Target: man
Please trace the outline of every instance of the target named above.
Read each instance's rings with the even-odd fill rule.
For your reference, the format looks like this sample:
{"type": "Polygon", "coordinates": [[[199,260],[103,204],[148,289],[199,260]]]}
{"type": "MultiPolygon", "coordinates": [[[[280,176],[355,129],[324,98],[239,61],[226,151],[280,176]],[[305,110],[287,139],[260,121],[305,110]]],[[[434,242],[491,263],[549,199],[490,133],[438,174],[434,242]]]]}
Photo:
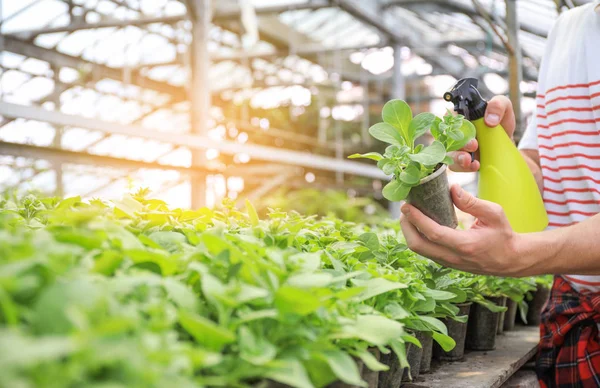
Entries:
{"type": "MultiPolygon", "coordinates": [[[[520,144],[521,151],[534,175],[542,192],[550,222],[548,230],[540,233],[518,234],[513,231],[499,205],[477,199],[459,187],[452,187],[452,197],[458,208],[476,217],[477,221],[469,231],[459,231],[441,226],[410,205],[403,205],[401,221],[403,232],[410,248],[444,265],[475,273],[508,276],[556,275],[550,298],[542,313],[541,340],[536,369],[542,387],[600,387],[600,341],[598,337],[598,324],[600,320],[600,189],[600,0],[562,14],[548,37],[547,48],[541,65],[538,85],[537,110],[520,144]]],[[[504,97],[496,97],[489,102],[485,120],[489,126],[502,125],[511,137],[515,129],[515,120],[510,101],[504,97]]],[[[457,152],[454,169],[460,171],[476,171],[479,167],[479,161],[472,161],[467,152],[457,152]]],[[[473,140],[464,150],[472,153],[478,146],[473,140]]]]}

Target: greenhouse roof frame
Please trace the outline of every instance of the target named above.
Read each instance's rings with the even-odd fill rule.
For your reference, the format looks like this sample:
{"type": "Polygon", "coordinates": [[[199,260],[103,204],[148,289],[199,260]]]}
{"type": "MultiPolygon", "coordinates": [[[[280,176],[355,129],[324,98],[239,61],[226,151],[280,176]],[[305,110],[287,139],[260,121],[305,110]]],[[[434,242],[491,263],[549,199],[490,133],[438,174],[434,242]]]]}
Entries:
{"type": "MultiPolygon", "coordinates": [[[[244,154],[253,159],[325,172],[329,171],[384,180],[385,176],[374,166],[339,159],[347,146],[329,142],[327,131],[333,130],[335,120],[330,121],[330,129],[320,127],[312,152],[305,151],[302,145],[310,142],[310,135],[289,150],[255,141],[255,135],[292,140],[295,132],[286,137],[284,130],[263,131],[248,122],[241,122],[240,128],[250,128],[249,144],[211,138],[209,123],[214,121],[211,100],[218,105],[242,95],[255,96],[266,90],[284,90],[294,87],[312,88],[342,104],[337,96],[347,87],[362,88],[362,111],[368,112],[394,94],[387,80],[392,76],[405,78],[409,88],[420,85],[425,77],[445,73],[455,78],[488,74],[506,74],[515,49],[522,57],[517,76],[534,86],[543,42],[553,16],[566,7],[551,0],[536,0],[528,4],[506,0],[506,4],[523,13],[549,15],[543,23],[532,23],[522,16],[515,47],[507,44],[509,31],[518,27],[505,21],[505,0],[371,0],[278,0],[274,2],[255,0],[252,10],[242,10],[237,1],[183,0],[161,0],[155,10],[147,0],[33,0],[0,19],[3,76],[24,81],[22,85],[2,91],[0,141],[18,144],[30,141],[14,134],[29,123],[47,123],[54,131],[53,138],[43,144],[28,144],[51,149],[57,180],[73,151],[65,146],[65,160],[56,157],[65,141],[74,130],[92,139],[77,158],[121,158],[128,166],[164,164],[145,157],[126,158],[109,152],[101,156],[96,149],[115,144],[118,135],[127,135],[127,141],[156,141],[168,156],[183,152],[183,165],[163,163],[183,174],[185,169],[223,173],[223,166],[214,169],[197,150],[211,149],[226,155],[244,154]],[[389,47],[398,50],[408,46],[408,58],[431,66],[431,72],[404,76],[388,70],[380,74],[372,74],[350,60],[349,54],[378,52],[389,47]],[[95,95],[97,100],[116,99],[136,107],[130,118],[112,117],[109,112],[75,115],[74,100],[88,94],[95,95]],[[256,14],[259,40],[251,51],[243,49],[243,36],[251,34],[241,19],[256,14]],[[123,57],[97,54],[96,46],[109,45],[111,35],[123,36],[123,57]],[[30,82],[52,82],[49,92],[40,98],[30,98],[19,94],[30,82]],[[48,9],[48,17],[35,25],[19,25],[20,19],[40,9],[48,9]],[[164,49],[144,49],[135,59],[126,58],[137,48],[133,38],[124,37],[136,36],[139,44],[151,40],[164,49]],[[491,32],[485,20],[493,20],[500,28],[491,32]],[[180,127],[180,131],[167,135],[164,126],[180,127]],[[87,39],[90,43],[78,51],[73,48],[87,39]],[[228,77],[208,76],[217,69],[228,77]],[[155,124],[157,114],[167,123],[155,124]],[[30,59],[40,66],[44,71],[32,66],[30,59]],[[151,55],[165,51],[170,55],[151,55]]],[[[192,206],[202,203],[202,179],[192,186],[192,206]]],[[[366,129],[370,121],[362,119],[361,142],[367,142],[366,129]]],[[[411,96],[407,100],[428,101],[440,96],[411,96]]],[[[1,155],[18,154],[15,147],[3,146],[1,155]]],[[[493,93],[482,83],[483,91],[488,95],[493,93]]]]}

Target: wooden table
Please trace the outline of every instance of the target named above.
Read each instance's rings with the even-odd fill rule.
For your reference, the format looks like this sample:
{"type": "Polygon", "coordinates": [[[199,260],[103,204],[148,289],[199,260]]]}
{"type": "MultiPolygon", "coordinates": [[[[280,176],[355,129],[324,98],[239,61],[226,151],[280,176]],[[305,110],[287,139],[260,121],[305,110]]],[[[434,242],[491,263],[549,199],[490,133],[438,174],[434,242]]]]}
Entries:
{"type": "Polygon", "coordinates": [[[531,327],[517,326],[514,331],[510,331],[498,336],[496,340],[496,349],[492,351],[467,351],[463,360],[456,362],[451,362],[440,364],[432,363],[432,372],[420,376],[415,382],[405,384],[401,387],[412,388],[498,388],[526,363],[532,358],[536,351],[539,338],[539,327],[531,327]]]}

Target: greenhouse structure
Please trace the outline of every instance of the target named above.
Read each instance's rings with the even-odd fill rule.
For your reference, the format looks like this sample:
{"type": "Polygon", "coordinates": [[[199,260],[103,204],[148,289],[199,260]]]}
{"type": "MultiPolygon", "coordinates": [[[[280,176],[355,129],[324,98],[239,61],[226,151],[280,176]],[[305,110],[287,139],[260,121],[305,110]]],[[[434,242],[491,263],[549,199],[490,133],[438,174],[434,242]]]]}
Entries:
{"type": "MultiPolygon", "coordinates": [[[[600,10],[587,40],[567,53],[581,55],[556,66],[544,59],[561,49],[560,23],[568,24],[573,37],[587,25],[583,13],[596,6],[597,0],[0,0],[0,357],[0,388],[97,386],[142,387],[535,387],[545,377],[533,368],[540,338],[540,313],[554,280],[600,291],[600,270],[583,270],[580,283],[555,271],[495,271],[447,259],[443,234],[430,232],[405,214],[400,226],[401,205],[408,201],[438,223],[464,233],[490,223],[457,201],[455,183],[471,195],[498,203],[508,229],[520,235],[585,221],[599,212],[600,153],[600,72],[580,62],[599,60],[600,10]],[[509,133],[480,119],[493,96],[503,96],[516,125],[499,117],[509,133]],[[530,175],[531,160],[514,146],[531,144],[541,144],[530,175]],[[471,153],[471,167],[464,171],[457,167],[461,151],[471,153]],[[448,179],[441,188],[424,188],[439,175],[448,179]],[[503,133],[486,141],[489,128],[503,133]],[[449,215],[437,217],[435,212],[445,205],[449,215]],[[557,154],[560,147],[571,147],[572,154],[557,154]],[[574,136],[559,145],[555,137],[566,136],[574,136]],[[498,152],[487,157],[487,145],[498,152]]],[[[600,377],[600,355],[592,368],[600,377]]]]}

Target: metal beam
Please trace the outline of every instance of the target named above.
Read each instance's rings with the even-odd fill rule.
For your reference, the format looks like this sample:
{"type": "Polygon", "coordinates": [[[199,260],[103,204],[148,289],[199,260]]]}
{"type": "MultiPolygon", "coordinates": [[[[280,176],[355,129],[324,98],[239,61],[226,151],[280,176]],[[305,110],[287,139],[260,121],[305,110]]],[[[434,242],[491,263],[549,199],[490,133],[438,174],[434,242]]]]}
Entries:
{"type": "Polygon", "coordinates": [[[370,26],[383,33],[394,42],[408,46],[418,55],[431,64],[439,68],[444,69],[447,73],[457,78],[464,76],[464,65],[463,61],[455,57],[440,58],[421,49],[423,42],[416,39],[403,29],[399,29],[396,24],[392,24],[390,20],[385,13],[382,15],[378,4],[373,2],[359,2],[348,0],[332,0],[332,3],[337,5],[341,9],[365,24],[370,26]]]}
{"type": "MultiPolygon", "coordinates": [[[[294,54],[303,57],[315,56],[315,61],[318,54],[330,53],[333,51],[355,51],[366,50],[376,48],[382,48],[387,46],[387,44],[383,43],[381,44],[350,47],[325,47],[320,44],[306,44],[294,48],[294,54]]],[[[239,52],[218,56],[213,58],[213,62],[217,63],[225,61],[230,61],[239,62],[245,59],[267,59],[285,57],[292,55],[289,50],[279,50],[272,52],[239,52]]]]}
{"type": "Polygon", "coordinates": [[[186,134],[176,134],[152,130],[137,126],[128,126],[65,114],[36,107],[0,102],[0,115],[47,122],[52,124],[91,129],[108,133],[147,139],[195,149],[216,149],[222,153],[232,155],[244,153],[253,159],[305,167],[328,171],[341,172],[378,179],[390,179],[375,166],[353,161],[339,160],[329,157],[304,152],[292,151],[271,147],[226,141],[216,141],[205,136],[186,134]]]}
{"type": "MultiPolygon", "coordinates": [[[[468,6],[463,3],[452,0],[388,0],[383,8],[386,9],[390,7],[397,6],[408,8],[417,7],[422,9],[425,5],[430,4],[435,5],[434,10],[443,11],[444,9],[447,11],[465,14],[469,16],[477,16],[478,14],[474,9],[468,6]]],[[[546,39],[548,33],[534,26],[528,25],[522,25],[520,30],[546,39]]]]}
{"type": "MultiPolygon", "coordinates": [[[[256,7],[255,11],[257,15],[262,15],[277,14],[289,11],[294,11],[307,10],[314,11],[333,6],[327,1],[310,1],[303,3],[297,3],[283,4],[272,6],[260,7],[256,7]]],[[[220,9],[218,8],[215,10],[214,21],[224,21],[239,20],[241,16],[241,12],[239,7],[235,6],[236,7],[230,7],[226,9],[220,9]]]]}
{"type": "Polygon", "coordinates": [[[509,53],[509,94],[515,115],[516,121],[515,139],[518,143],[522,135],[524,128],[524,122],[522,118],[521,95],[520,87],[523,76],[522,58],[519,39],[519,22],[517,12],[517,7],[516,0],[505,0],[506,6],[506,16],[507,30],[506,30],[508,42],[511,46],[515,48],[512,53],[509,53]]]}
{"type": "Polygon", "coordinates": [[[88,165],[97,167],[101,166],[105,166],[117,168],[138,169],[155,169],[160,170],[175,171],[186,174],[204,175],[209,171],[197,168],[197,169],[178,166],[167,165],[156,162],[149,162],[92,154],[84,152],[73,151],[52,147],[42,147],[23,144],[4,142],[0,142],[0,155],[8,155],[33,159],[40,159],[47,160],[54,163],[88,165]]]}
{"type": "Polygon", "coordinates": [[[185,19],[185,15],[177,15],[175,16],[153,17],[148,17],[136,19],[120,20],[103,21],[95,23],[88,23],[79,21],[65,26],[44,28],[31,30],[25,30],[12,32],[6,35],[20,39],[27,40],[42,34],[47,34],[67,32],[73,32],[90,29],[111,28],[121,28],[131,26],[141,26],[158,23],[165,24],[174,24],[185,19]]]}
{"type": "MultiPolygon", "coordinates": [[[[208,123],[210,119],[211,94],[208,74],[210,70],[210,54],[208,50],[208,46],[212,15],[211,0],[192,0],[193,6],[190,16],[192,20],[192,40],[190,48],[191,54],[191,70],[190,107],[191,133],[206,137],[208,130],[208,123]]],[[[192,208],[199,208],[206,205],[206,178],[191,179],[191,202],[192,208]]],[[[192,151],[192,166],[198,166],[205,163],[205,155],[196,149],[192,151]]]]}
{"type": "MultiPolygon", "coordinates": [[[[88,61],[79,57],[64,54],[54,50],[44,48],[28,42],[8,36],[4,36],[4,50],[28,57],[34,58],[48,62],[51,66],[58,67],[68,67],[76,69],[82,69],[91,68],[98,71],[101,76],[123,82],[126,77],[123,69],[114,68],[88,61]]],[[[146,77],[142,76],[139,72],[133,71],[129,77],[132,83],[142,88],[153,90],[171,95],[174,99],[185,100],[185,93],[183,88],[171,85],[165,82],[156,81],[146,77]]]]}

